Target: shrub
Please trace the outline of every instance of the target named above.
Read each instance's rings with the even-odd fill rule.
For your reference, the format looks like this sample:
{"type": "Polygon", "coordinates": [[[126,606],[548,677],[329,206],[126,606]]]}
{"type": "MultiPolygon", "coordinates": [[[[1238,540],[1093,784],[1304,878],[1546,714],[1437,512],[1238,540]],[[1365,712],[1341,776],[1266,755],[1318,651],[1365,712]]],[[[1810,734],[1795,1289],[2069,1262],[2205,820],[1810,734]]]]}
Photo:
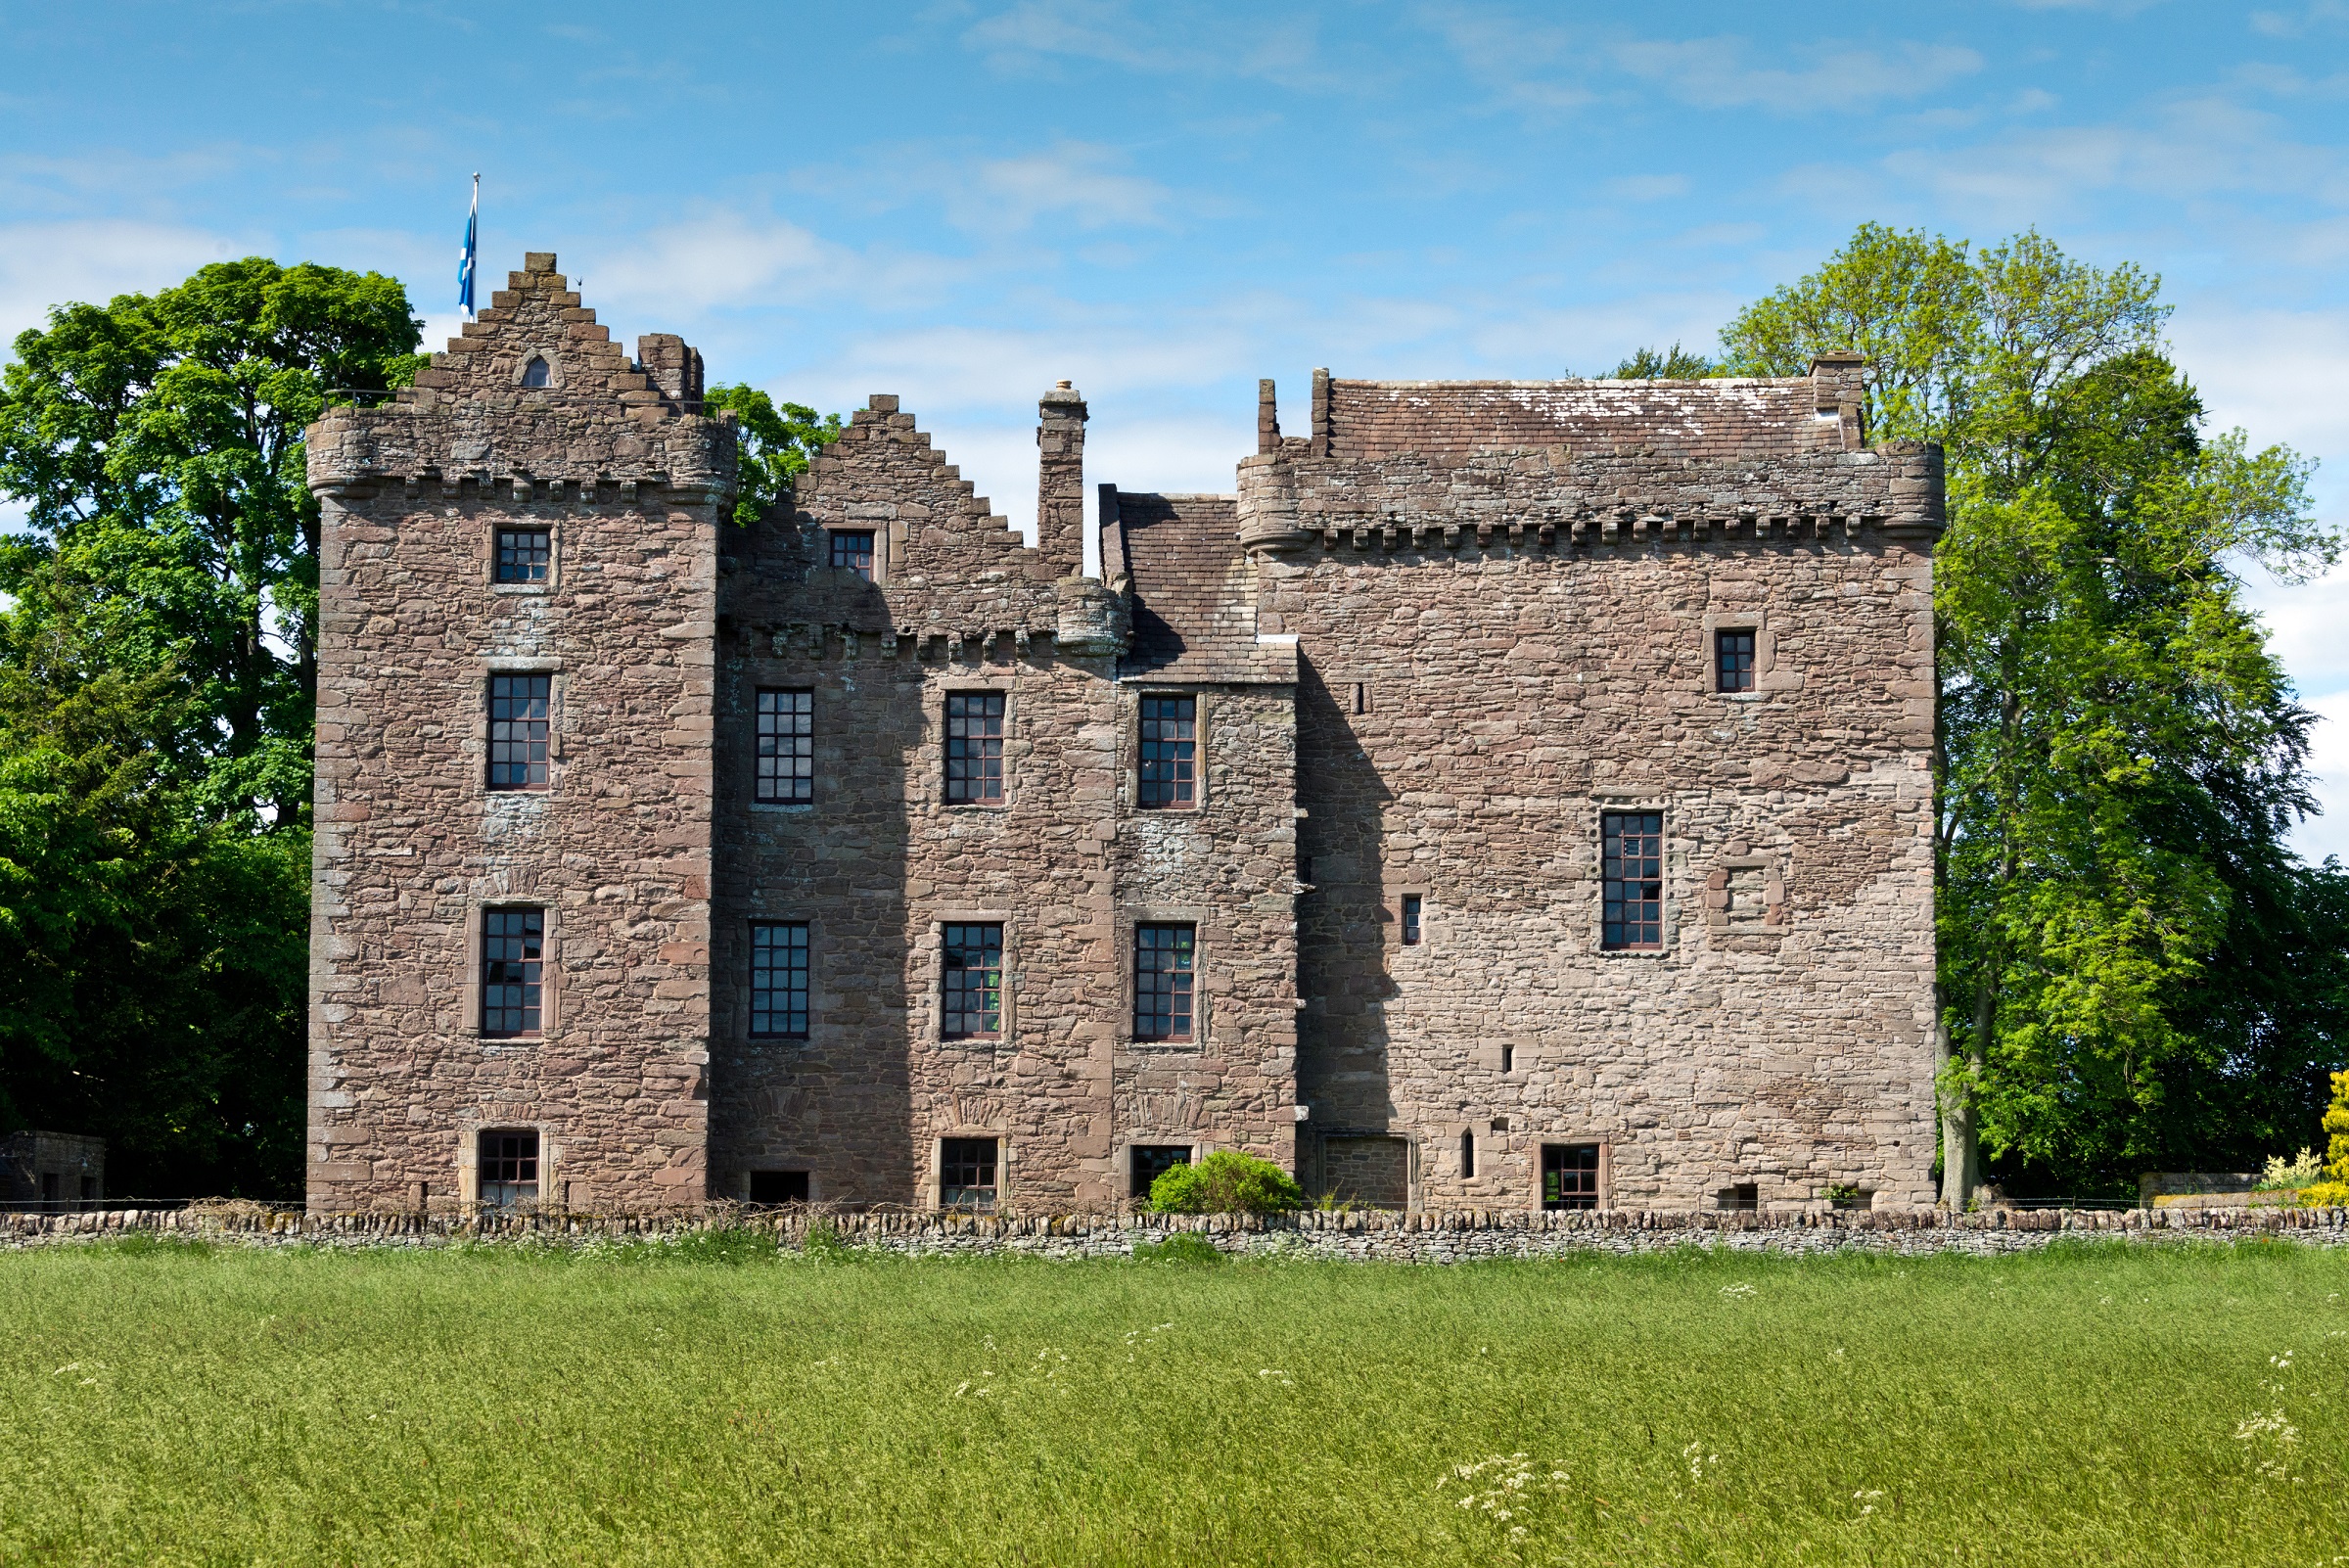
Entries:
{"type": "Polygon", "coordinates": [[[1305,1204],[1305,1195],[1293,1178],[1270,1161],[1234,1151],[1216,1151],[1195,1164],[1175,1166],[1160,1175],[1151,1186],[1149,1207],[1155,1212],[1196,1214],[1273,1213],[1294,1211],[1305,1204]]]}
{"type": "Polygon", "coordinates": [[[1132,1255],[1136,1261],[1214,1265],[1225,1262],[1225,1256],[1199,1232],[1185,1231],[1174,1233],[1157,1243],[1142,1242],[1135,1245],[1132,1255]]]}
{"type": "Polygon", "coordinates": [[[2333,1099],[2323,1120],[2323,1128],[2329,1135],[2326,1174],[2330,1179],[2309,1185],[2302,1190],[2302,1202],[2313,1207],[2349,1207],[2349,1070],[2332,1074],[2333,1099]]]}

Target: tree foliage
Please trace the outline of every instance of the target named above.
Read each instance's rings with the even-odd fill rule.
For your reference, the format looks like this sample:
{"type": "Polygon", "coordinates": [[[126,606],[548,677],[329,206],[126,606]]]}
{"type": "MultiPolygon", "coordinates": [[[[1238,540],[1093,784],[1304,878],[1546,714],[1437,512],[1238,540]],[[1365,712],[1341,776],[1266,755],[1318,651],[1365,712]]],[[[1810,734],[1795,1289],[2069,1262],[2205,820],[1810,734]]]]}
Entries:
{"type": "Polygon", "coordinates": [[[1660,351],[1650,347],[1642,347],[1621,362],[1605,379],[1628,380],[1698,380],[1725,374],[1714,361],[1686,350],[1676,341],[1669,351],[1660,351]]]}
{"type": "Polygon", "coordinates": [[[2297,862],[2282,835],[2313,805],[2304,776],[2310,723],[2241,594],[2247,565],[2297,577],[2331,564],[2339,540],[2308,516],[2305,462],[2281,447],[2253,451],[2240,432],[2207,436],[2200,398],[2161,352],[2158,280],[2131,266],[2096,269],[2030,233],[1990,250],[1865,224],[1824,267],[1745,309],[1723,333],[1727,363],[1739,374],[1801,375],[1817,351],[1856,347],[1867,356],[1865,416],[1873,437],[1940,440],[1950,460],[1950,526],[1935,555],[1940,701],[1935,754],[1945,1193],[1961,1201],[1977,1182],[1976,1146],[1987,1149],[2009,1185],[2079,1195],[2124,1190],[2139,1168],[2252,1163],[2262,1146],[2305,1133],[2344,1049],[2334,1019],[2349,991],[2349,876],[2297,862]]]}
{"type": "Polygon", "coordinates": [[[726,384],[707,389],[703,407],[709,416],[731,410],[737,417],[740,478],[735,522],[746,527],[781,500],[822,446],[838,438],[843,419],[836,413],[818,416],[813,408],[791,402],[776,403],[767,392],[745,384],[726,384]]]}

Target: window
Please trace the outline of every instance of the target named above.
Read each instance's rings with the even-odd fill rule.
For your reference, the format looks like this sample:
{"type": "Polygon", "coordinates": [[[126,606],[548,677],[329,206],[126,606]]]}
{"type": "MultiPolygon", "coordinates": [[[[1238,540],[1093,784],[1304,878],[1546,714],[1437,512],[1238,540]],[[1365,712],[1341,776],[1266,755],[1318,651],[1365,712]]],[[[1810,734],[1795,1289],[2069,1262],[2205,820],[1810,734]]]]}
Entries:
{"type": "Polygon", "coordinates": [[[756,801],[761,804],[804,804],[812,802],[812,691],[803,690],[761,690],[757,693],[756,801]]]}
{"type": "Polygon", "coordinates": [[[541,1028],[543,909],[492,909],[484,912],[482,988],[482,1033],[487,1037],[536,1036],[541,1028]]]}
{"type": "Polygon", "coordinates": [[[1725,630],[1716,631],[1716,690],[1723,692],[1744,692],[1754,690],[1756,633],[1751,630],[1725,630]]]}
{"type": "Polygon", "coordinates": [[[1418,945],[1422,942],[1422,923],[1423,899],[1421,895],[1405,895],[1402,899],[1401,942],[1405,945],[1418,945]]]}
{"type": "Polygon", "coordinates": [[[941,1196],[942,1207],[988,1212],[997,1207],[997,1140],[992,1138],[954,1138],[942,1140],[941,1196]]]}
{"type": "Polygon", "coordinates": [[[1195,806],[1195,736],[1196,697],[1187,696],[1145,696],[1141,699],[1140,741],[1139,807],[1153,809],[1189,808],[1195,806]]]}
{"type": "Polygon", "coordinates": [[[998,805],[1004,801],[1002,757],[1004,728],[1005,697],[1001,692],[950,693],[946,699],[946,798],[949,804],[998,805]]]}
{"type": "Polygon", "coordinates": [[[1513,1043],[1503,1042],[1500,1046],[1500,1069],[1504,1075],[1512,1072],[1514,1068],[1514,1050],[1513,1043]]]}
{"type": "Polygon", "coordinates": [[[526,1203],[534,1203],[538,1194],[539,1136],[535,1130],[493,1130],[481,1132],[479,1142],[478,1190],[481,1203],[492,1209],[510,1210],[526,1203]]]}
{"type": "Polygon", "coordinates": [[[943,1033],[947,1038],[990,1038],[998,1036],[1001,1021],[1002,927],[999,923],[944,925],[944,989],[943,1033]]]}
{"type": "Polygon", "coordinates": [[[550,385],[551,371],[549,364],[543,356],[533,356],[524,369],[521,385],[526,388],[545,388],[550,385]]]}
{"type": "Polygon", "coordinates": [[[40,1173],[41,1202],[42,1208],[48,1212],[63,1212],[62,1188],[62,1176],[59,1172],[40,1173]]]}
{"type": "Polygon", "coordinates": [[[548,787],[552,674],[492,674],[489,684],[490,731],[489,788],[495,790],[529,790],[548,787]]]}
{"type": "Polygon", "coordinates": [[[786,923],[756,923],[751,927],[752,946],[750,1000],[750,1033],[755,1038],[806,1038],[808,1034],[808,977],[809,926],[804,922],[786,923]]]}
{"type": "Polygon", "coordinates": [[[1723,1189],[1717,1196],[1719,1207],[1726,1212],[1758,1213],[1758,1183],[1737,1183],[1723,1189]]]}
{"type": "Polygon", "coordinates": [[[551,531],[544,529],[500,529],[495,531],[495,581],[502,583],[540,583],[547,581],[551,558],[551,531]]]}
{"type": "Polygon", "coordinates": [[[1544,1210],[1589,1210],[1597,1208],[1599,1148],[1597,1144],[1546,1144],[1543,1146],[1542,1205],[1544,1210]]]}
{"type": "Polygon", "coordinates": [[[1661,812],[1611,812],[1604,815],[1602,825],[1602,947],[1613,949],[1660,948],[1663,945],[1663,860],[1662,816],[1661,812]]]}
{"type": "Polygon", "coordinates": [[[837,530],[830,533],[830,565],[836,569],[849,570],[869,582],[874,579],[874,533],[869,530],[837,530]]]}
{"type": "Polygon", "coordinates": [[[1129,1192],[1135,1202],[1146,1200],[1157,1177],[1169,1170],[1190,1164],[1192,1152],[1190,1146],[1163,1146],[1135,1145],[1129,1151],[1131,1171],[1129,1192]]]}
{"type": "Polygon", "coordinates": [[[805,1171],[752,1171],[750,1175],[749,1202],[756,1205],[804,1204],[809,1202],[809,1174],[805,1171]]]}
{"type": "Polygon", "coordinates": [[[1356,682],[1353,686],[1353,712],[1357,715],[1366,714],[1369,710],[1368,686],[1363,682],[1356,682]]]}
{"type": "Polygon", "coordinates": [[[1134,1036],[1137,1040],[1189,1040],[1193,1031],[1194,928],[1187,925],[1137,925],[1135,929],[1134,1036]]]}
{"type": "Polygon", "coordinates": [[[1476,1158],[1473,1129],[1464,1129],[1460,1135],[1460,1175],[1463,1179],[1475,1177],[1476,1173],[1476,1158]]]}

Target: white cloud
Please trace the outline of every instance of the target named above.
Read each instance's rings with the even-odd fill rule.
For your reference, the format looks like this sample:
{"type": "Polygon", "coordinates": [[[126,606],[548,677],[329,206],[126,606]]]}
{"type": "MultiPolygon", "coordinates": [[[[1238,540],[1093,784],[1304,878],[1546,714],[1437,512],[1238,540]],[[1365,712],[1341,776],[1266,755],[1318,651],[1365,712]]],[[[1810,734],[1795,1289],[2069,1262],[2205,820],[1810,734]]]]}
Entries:
{"type": "Polygon", "coordinates": [[[69,301],[103,302],[119,294],[149,292],[176,284],[201,264],[270,249],[265,241],[240,241],[193,227],[115,219],[96,219],[0,225],[0,352],[22,330],[43,324],[50,306],[69,301]]]}
{"type": "Polygon", "coordinates": [[[2319,861],[2331,854],[2349,861],[2349,691],[2308,703],[2322,716],[2314,734],[2310,762],[2323,814],[2299,823],[2290,836],[2293,846],[2304,857],[2319,861]]]}
{"type": "Polygon", "coordinates": [[[711,208],[686,221],[580,248],[572,271],[587,276],[593,294],[622,307],[658,310],[666,321],[685,313],[795,306],[852,295],[866,307],[899,307],[931,301],[968,273],[968,265],[938,256],[856,252],[784,219],[711,208]]]}
{"type": "Polygon", "coordinates": [[[1716,37],[1679,41],[1647,40],[1617,44],[1610,52],[1616,64],[1632,76],[1658,84],[1685,103],[1710,108],[1755,107],[1785,114],[1866,108],[1882,100],[1918,97],[1982,69],[1984,58],[1974,50],[1958,46],[1904,43],[1890,52],[1823,44],[1800,52],[1809,62],[1799,69],[1756,65],[1749,59],[1750,45],[1739,37],[1716,37]]]}
{"type": "Polygon", "coordinates": [[[949,220],[966,231],[992,234],[1023,232],[1045,214],[1064,215],[1086,231],[1120,225],[1166,227],[1165,208],[1172,193],[1160,183],[1117,171],[1124,159],[1113,148],[1064,141],[1045,153],[982,161],[971,176],[956,171],[942,178],[949,220]]]}
{"type": "Polygon", "coordinates": [[[2349,528],[2349,307],[2329,310],[2234,310],[2218,301],[2188,300],[2171,320],[2173,354],[2200,392],[2215,428],[2243,428],[2257,446],[2280,441],[2327,464],[2318,475],[2319,508],[2331,521],[2349,528]]]}
{"type": "Polygon", "coordinates": [[[1328,89],[1359,85],[1361,72],[1333,70],[1320,57],[1317,19],[1311,16],[1273,17],[1257,8],[1238,14],[1220,8],[1163,5],[1136,8],[1126,0],[1022,0],[973,25],[962,35],[965,44],[984,53],[993,68],[1010,72],[1033,72],[1061,58],[1094,61],[1147,73],[1257,77],[1291,87],[1328,89]]]}

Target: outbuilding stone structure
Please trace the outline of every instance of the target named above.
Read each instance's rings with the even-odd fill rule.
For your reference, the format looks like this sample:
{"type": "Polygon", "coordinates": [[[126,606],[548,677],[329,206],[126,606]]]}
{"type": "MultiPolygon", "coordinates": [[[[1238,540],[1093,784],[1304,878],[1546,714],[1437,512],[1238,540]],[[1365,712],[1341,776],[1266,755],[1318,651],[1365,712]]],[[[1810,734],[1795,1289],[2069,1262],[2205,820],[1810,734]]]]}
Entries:
{"type": "Polygon", "coordinates": [[[1944,512],[1938,448],[1864,442],[1857,358],[1823,357],[1805,378],[1689,382],[1367,382],[1314,375],[1305,435],[1284,435],[1269,381],[1233,495],[1171,494],[1097,484],[1098,575],[1086,576],[1085,401],[1065,382],[1041,396],[1036,542],[996,516],[892,395],[874,396],[769,515],[738,527],[732,419],[703,415],[701,357],[675,337],[642,337],[631,360],[540,253],[391,404],[333,409],[309,436],[310,484],[323,502],[309,1191],[314,1211],[689,1207],[710,1198],[1047,1213],[1118,1207],[1169,1163],[1230,1147],[1274,1158],[1313,1189],[1379,1207],[1819,1209],[1932,1201],[1931,551],[1944,512]]]}

